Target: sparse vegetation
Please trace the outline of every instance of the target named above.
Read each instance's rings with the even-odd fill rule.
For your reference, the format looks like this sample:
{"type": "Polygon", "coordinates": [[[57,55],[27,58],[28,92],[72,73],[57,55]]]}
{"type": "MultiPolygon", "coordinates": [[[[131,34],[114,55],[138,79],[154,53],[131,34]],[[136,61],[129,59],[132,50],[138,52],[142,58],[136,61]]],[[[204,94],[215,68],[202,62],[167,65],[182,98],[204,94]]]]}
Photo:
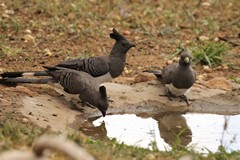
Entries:
{"type": "Polygon", "coordinates": [[[14,56],[16,56],[21,54],[22,52],[22,50],[17,48],[7,46],[3,46],[3,44],[0,48],[0,57],[5,56],[11,56],[9,57],[14,56]]]}
{"type": "MultiPolygon", "coordinates": [[[[232,46],[228,43],[223,43],[219,40],[215,41],[198,42],[197,38],[202,35],[206,35],[210,39],[214,39],[220,35],[227,39],[234,40],[235,44],[239,44],[239,35],[240,31],[239,24],[240,5],[239,0],[232,0],[188,1],[184,0],[180,1],[169,1],[165,0],[157,1],[143,1],[137,0],[131,1],[115,0],[111,1],[85,0],[74,0],[70,1],[62,0],[30,0],[26,1],[16,0],[2,0],[0,6],[0,71],[35,70],[43,70],[42,65],[54,65],[69,58],[96,56],[107,54],[113,42],[108,35],[110,28],[116,27],[122,34],[126,29],[130,33],[124,35],[138,46],[128,54],[127,68],[131,68],[131,72],[122,75],[128,77],[132,77],[146,68],[154,67],[161,68],[169,56],[176,56],[183,45],[187,47],[193,45],[192,51],[194,58],[194,62],[198,65],[207,65],[214,67],[223,64],[229,52],[239,56],[239,46],[232,46]],[[27,34],[31,35],[37,43],[27,42],[23,41],[23,37],[27,34]],[[47,48],[52,51],[53,55],[46,55],[43,51],[47,48]],[[180,43],[179,47],[175,45],[180,43]]],[[[69,138],[85,148],[99,159],[169,159],[167,160],[177,159],[184,155],[191,155],[196,159],[214,160],[218,159],[222,160],[229,159],[233,160],[240,159],[239,152],[235,151],[228,153],[221,146],[218,153],[210,153],[207,157],[195,152],[189,148],[178,149],[179,142],[177,140],[173,151],[167,152],[161,152],[156,149],[156,142],[151,143],[153,151],[145,149],[118,144],[116,139],[103,141],[90,138],[82,135],[77,132],[69,135],[69,138]]],[[[34,139],[43,133],[43,129],[28,123],[22,123],[11,118],[5,120],[0,122],[0,152],[9,149],[15,148],[30,147],[34,139]]],[[[223,73],[228,77],[232,77],[233,82],[239,83],[239,72],[234,73],[227,70],[223,73]]],[[[231,59],[231,70],[240,69],[240,57],[231,59]]],[[[126,97],[120,97],[123,101],[126,97]]]]}
{"type": "Polygon", "coordinates": [[[225,43],[213,42],[207,42],[203,43],[200,43],[196,46],[192,48],[192,53],[194,58],[194,62],[197,64],[207,65],[210,67],[215,67],[219,65],[223,64],[224,60],[224,56],[226,56],[227,52],[227,47],[225,43]]]}

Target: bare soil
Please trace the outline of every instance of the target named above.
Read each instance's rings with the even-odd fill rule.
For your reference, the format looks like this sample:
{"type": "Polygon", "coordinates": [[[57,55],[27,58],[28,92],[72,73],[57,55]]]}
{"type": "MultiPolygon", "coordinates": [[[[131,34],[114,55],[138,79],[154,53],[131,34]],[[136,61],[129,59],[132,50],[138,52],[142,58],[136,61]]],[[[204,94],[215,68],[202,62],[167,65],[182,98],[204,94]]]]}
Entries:
{"type": "MultiPolygon", "coordinates": [[[[237,87],[228,91],[221,89],[207,87],[201,84],[193,89],[194,100],[191,107],[186,107],[184,103],[177,100],[170,102],[164,97],[158,95],[164,90],[158,85],[152,85],[147,82],[132,85],[135,77],[145,69],[161,69],[176,50],[178,45],[182,44],[186,47],[190,47],[194,44],[200,43],[198,39],[203,35],[213,41],[226,42],[228,46],[228,52],[224,60],[233,66],[228,68],[218,67],[206,73],[201,65],[194,65],[198,75],[204,75],[204,81],[210,80],[215,77],[225,77],[229,82],[231,78],[239,79],[239,73],[240,61],[239,57],[240,47],[239,5],[238,1],[219,1],[207,4],[186,1],[176,2],[163,1],[143,2],[138,0],[120,4],[113,2],[109,3],[111,7],[105,2],[101,4],[97,1],[91,1],[81,4],[74,2],[67,4],[63,1],[53,2],[43,1],[39,2],[35,0],[29,1],[10,1],[4,0],[0,7],[0,28],[1,56],[0,71],[43,70],[42,65],[53,65],[69,58],[96,56],[108,54],[114,42],[108,35],[112,28],[116,28],[119,32],[125,34],[126,38],[135,43],[137,47],[130,50],[127,56],[126,68],[123,74],[112,83],[106,84],[110,98],[114,101],[110,106],[109,113],[124,112],[152,111],[165,109],[170,110],[182,110],[195,112],[205,112],[239,114],[239,88],[237,87]],[[25,36],[30,34],[30,38],[25,36]]],[[[20,85],[16,87],[0,86],[0,120],[5,119],[8,113],[14,114],[16,119],[22,120],[26,116],[33,122],[45,127],[53,122],[59,121],[68,114],[70,123],[74,121],[76,115],[100,114],[96,110],[86,109],[85,114],[70,109],[69,101],[51,86],[47,85],[20,85]]],[[[64,126],[50,125],[54,128],[60,129],[64,126]]]]}

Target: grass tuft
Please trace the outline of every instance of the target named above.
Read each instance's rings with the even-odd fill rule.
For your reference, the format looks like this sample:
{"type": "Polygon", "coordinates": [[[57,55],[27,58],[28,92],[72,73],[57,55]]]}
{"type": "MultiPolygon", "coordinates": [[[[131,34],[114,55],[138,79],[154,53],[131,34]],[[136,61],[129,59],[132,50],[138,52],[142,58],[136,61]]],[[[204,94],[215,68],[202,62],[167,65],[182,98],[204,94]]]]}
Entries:
{"type": "Polygon", "coordinates": [[[192,53],[194,58],[194,62],[197,64],[207,65],[210,67],[215,67],[220,65],[223,64],[224,61],[223,60],[224,57],[227,53],[227,47],[225,43],[211,42],[206,42],[208,43],[199,44],[199,45],[192,48],[192,53]]]}
{"type": "Polygon", "coordinates": [[[22,50],[18,48],[11,47],[7,46],[2,46],[4,45],[0,46],[0,57],[5,56],[16,56],[22,54],[22,50]]]}

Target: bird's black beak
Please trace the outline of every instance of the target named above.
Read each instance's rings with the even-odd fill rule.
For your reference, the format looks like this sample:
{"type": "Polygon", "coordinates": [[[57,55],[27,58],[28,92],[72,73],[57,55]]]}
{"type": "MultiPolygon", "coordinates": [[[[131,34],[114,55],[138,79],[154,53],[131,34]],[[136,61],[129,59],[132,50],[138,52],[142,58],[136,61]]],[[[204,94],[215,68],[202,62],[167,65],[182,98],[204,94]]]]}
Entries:
{"type": "Polygon", "coordinates": [[[106,111],[101,111],[101,112],[104,118],[106,115],[106,111]]]}
{"type": "Polygon", "coordinates": [[[135,47],[136,47],[136,45],[132,43],[130,44],[130,48],[135,47]]]}

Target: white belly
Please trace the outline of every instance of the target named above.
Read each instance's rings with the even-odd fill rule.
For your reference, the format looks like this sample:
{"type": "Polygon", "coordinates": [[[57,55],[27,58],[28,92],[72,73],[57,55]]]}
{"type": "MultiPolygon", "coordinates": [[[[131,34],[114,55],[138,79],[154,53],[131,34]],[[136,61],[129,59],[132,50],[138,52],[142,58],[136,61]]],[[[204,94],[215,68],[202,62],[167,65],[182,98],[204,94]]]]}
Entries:
{"type": "Polygon", "coordinates": [[[103,83],[108,82],[112,80],[112,78],[109,72],[108,73],[99,77],[96,77],[96,79],[99,84],[99,85],[103,83]]]}
{"type": "Polygon", "coordinates": [[[165,84],[168,89],[172,94],[177,96],[182,95],[186,93],[190,90],[190,88],[188,89],[179,89],[175,87],[171,84],[165,84]]]}

